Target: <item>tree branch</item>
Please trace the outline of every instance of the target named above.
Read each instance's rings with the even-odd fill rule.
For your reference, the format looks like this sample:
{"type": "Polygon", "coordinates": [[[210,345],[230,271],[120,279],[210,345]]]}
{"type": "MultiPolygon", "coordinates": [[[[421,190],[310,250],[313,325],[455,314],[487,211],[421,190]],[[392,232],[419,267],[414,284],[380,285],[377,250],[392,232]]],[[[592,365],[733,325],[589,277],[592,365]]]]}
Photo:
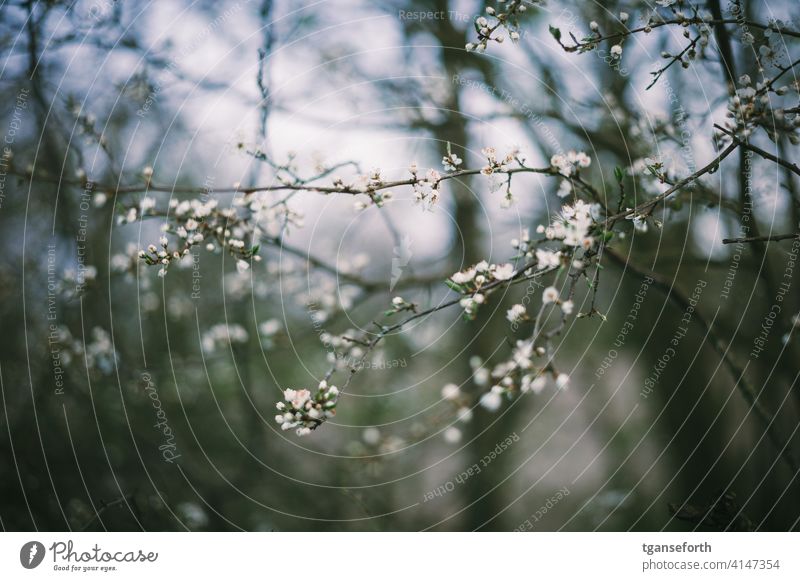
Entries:
{"type": "Polygon", "coordinates": [[[733,141],[744,148],[754,152],[766,159],[774,162],[800,176],[800,167],[768,152],[758,147],[740,139],[733,133],[718,124],[714,124],[715,128],[732,138],[733,141]]]}
{"type": "Polygon", "coordinates": [[[800,233],[792,233],[786,234],[764,236],[747,237],[728,239],[723,239],[722,244],[745,243],[755,243],[775,241],[779,241],[789,239],[795,239],[800,238],[800,233]]]}

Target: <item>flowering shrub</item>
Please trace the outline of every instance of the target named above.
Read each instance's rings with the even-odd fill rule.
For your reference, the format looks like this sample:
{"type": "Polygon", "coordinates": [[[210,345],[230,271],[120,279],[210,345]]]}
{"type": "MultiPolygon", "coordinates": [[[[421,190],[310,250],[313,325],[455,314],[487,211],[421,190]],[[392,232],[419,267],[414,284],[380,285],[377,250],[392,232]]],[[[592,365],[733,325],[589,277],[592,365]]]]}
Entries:
{"type": "MultiPolygon", "coordinates": [[[[800,114],[793,47],[780,39],[800,37],[800,33],[779,20],[726,19],[698,5],[680,0],[663,0],[650,9],[623,11],[603,20],[549,25],[552,47],[580,59],[599,52],[614,71],[643,47],[638,41],[661,29],[672,32],[650,73],[646,90],[661,84],[674,94],[667,75],[721,58],[729,90],[720,112],[712,110],[714,133],[706,145],[713,153],[702,167],[675,162],[681,157],[668,147],[690,148],[681,114],[667,120],[639,117],[608,95],[611,117],[627,120],[635,147],[627,167],[610,168],[588,139],[570,149],[548,151],[540,167],[529,164],[520,147],[484,145],[477,154],[447,142],[436,155],[436,168],[403,161],[392,169],[361,170],[358,162],[317,163],[313,171],[304,171],[292,153],[282,162],[259,148],[239,144],[238,149],[270,170],[271,184],[235,183],[226,188],[169,187],[160,181],[160,170],[147,166],[117,186],[93,183],[82,169],[71,185],[83,187],[95,208],[103,208],[116,190],[116,222],[123,226],[158,222],[161,232],[139,231],[152,238],[111,257],[113,272],[133,277],[145,266],[165,280],[173,269],[190,268],[202,252],[226,257],[225,290],[238,300],[250,290],[261,298],[273,298],[264,276],[286,279],[291,301],[306,308],[323,348],[328,369],[314,394],[309,389],[285,389],[274,420],[283,428],[306,436],[333,416],[355,373],[379,356],[384,339],[446,308],[461,313],[469,325],[500,304],[515,285],[526,282],[542,289],[498,310],[512,331],[505,346],[489,362],[472,358],[472,381],[480,390],[472,395],[447,382],[440,393],[458,422],[468,422],[476,405],[492,412],[502,409],[504,401],[526,394],[539,395],[550,386],[566,390],[572,381],[556,357],[556,342],[566,327],[583,318],[604,316],[596,306],[600,275],[609,258],[627,264],[618,251],[621,245],[660,230],[692,195],[721,207],[733,203],[716,193],[708,179],[734,151],[751,153],[793,176],[800,176],[798,166],[784,157],[783,148],[800,143],[800,114]],[[378,284],[364,275],[369,259],[356,254],[334,264],[288,242],[288,232],[304,228],[303,195],[345,198],[357,212],[381,212],[404,194],[424,211],[435,211],[450,202],[447,188],[473,177],[499,211],[532,197],[529,182],[517,189],[521,177],[540,180],[559,202],[545,224],[521,228],[499,260],[471,256],[456,272],[443,272],[435,279],[452,292],[439,303],[405,299],[392,281],[392,297],[377,309],[369,332],[353,329],[338,332],[336,317],[355,305],[369,305],[378,284]],[[725,62],[731,41],[750,48],[761,78],[734,74],[735,62],[725,62]],[[307,293],[293,292],[301,288],[304,269],[314,271],[314,285],[307,293]],[[776,155],[752,143],[761,136],[779,145],[776,155]],[[742,27],[730,40],[726,25],[742,27]],[[219,202],[218,195],[231,195],[230,205],[219,202]],[[585,300],[578,288],[582,282],[588,290],[585,300]],[[263,269],[256,273],[253,265],[262,262],[263,269]]],[[[511,39],[518,50],[524,43],[529,11],[546,18],[542,2],[526,0],[488,1],[473,20],[465,50],[481,54],[511,39]]],[[[256,321],[257,334],[236,323],[216,323],[200,331],[200,342],[206,355],[249,343],[252,333],[266,351],[290,334],[276,319],[256,321]]],[[[62,363],[79,354],[108,374],[118,358],[107,333],[98,327],[84,349],[64,328],[56,333],[65,346],[62,363]]],[[[79,272],[69,271],[54,288],[74,298],[71,288],[94,282],[98,270],[90,265],[79,272]]],[[[363,433],[364,443],[376,449],[401,450],[406,440],[385,438],[376,430],[363,433]]],[[[737,380],[738,388],[774,436],[772,420],[748,388],[737,380]]],[[[85,135],[103,145],[91,119],[78,111],[76,118],[85,135]]],[[[746,237],[726,242],[757,243],[796,238],[796,232],[777,237],[746,237]]],[[[441,432],[448,444],[461,442],[460,430],[452,425],[441,432]]],[[[738,370],[723,341],[714,340],[731,370],[738,370]]],[[[169,305],[175,315],[192,309],[177,299],[169,305]]],[[[147,286],[143,307],[158,301],[158,296],[147,286]]],[[[526,125],[536,125],[536,119],[524,112],[526,125]]]]}
{"type": "MultiPolygon", "coordinates": [[[[542,391],[550,378],[561,390],[569,384],[569,376],[555,367],[553,343],[571,317],[601,316],[594,304],[604,250],[616,237],[625,238],[630,223],[636,235],[646,235],[649,224],[661,226],[653,211],[685,187],[697,184],[737,147],[743,147],[756,129],[763,129],[773,141],[782,135],[797,144],[800,118],[795,111],[776,106],[774,101],[797,95],[797,86],[780,84],[780,80],[790,69],[775,52],[772,37],[786,28],[773,20],[761,28],[763,36],[744,36],[739,41],[757,46],[764,69],[771,67],[777,72],[756,83],[744,74],[730,98],[726,121],[717,125],[716,146],[723,149],[712,162],[681,178],[659,161],[648,157],[627,171],[617,167],[614,173],[621,192],[617,203],[600,194],[587,173],[593,165],[590,155],[577,149],[553,154],[547,167],[528,166],[518,146],[501,155],[494,146],[481,148],[483,163],[471,170],[449,144],[442,154],[442,170],[410,164],[407,175],[392,177],[377,168],[353,177],[330,176],[336,168],[320,166],[318,174],[303,178],[291,158],[286,164],[274,164],[280,183],[266,187],[234,185],[235,204],[225,209],[202,192],[198,198],[159,204],[149,195],[119,210],[122,223],[154,218],[163,220],[163,237],[137,252],[140,260],[164,277],[173,265],[190,259],[194,247],[230,254],[240,275],[248,276],[251,262],[263,259],[259,251],[265,244],[284,248],[283,235],[287,229],[303,227],[302,214],[291,205],[293,194],[303,191],[326,195],[353,196],[356,210],[382,209],[400,189],[409,188],[413,199],[427,210],[439,205],[448,181],[472,175],[506,182],[499,206],[506,209],[516,201],[510,190],[515,175],[534,174],[554,180],[563,205],[550,223],[537,226],[535,239],[526,228],[511,243],[510,262],[493,263],[485,259],[451,274],[444,281],[457,296],[444,306],[458,305],[466,320],[474,320],[498,293],[519,282],[555,276],[542,292],[537,307],[513,304],[505,314],[514,331],[529,324],[531,335],[514,340],[507,359],[484,369],[483,364],[474,370],[486,387],[478,402],[490,412],[500,408],[503,398],[542,391]],[[642,188],[650,194],[631,206],[624,191],[625,179],[641,174],[642,188]],[[593,296],[589,309],[579,313],[575,303],[576,283],[584,278],[593,296]],[[557,312],[558,325],[545,328],[544,321],[551,310],[557,312]]],[[[634,35],[647,35],[662,27],[678,27],[686,43],[678,49],[663,50],[661,66],[652,72],[652,87],[675,63],[686,69],[695,60],[707,59],[712,29],[720,23],[707,12],[682,2],[661,2],[659,9],[641,14],[642,24],[634,24],[638,17],[622,11],[608,31],[592,20],[581,37],[551,25],[550,32],[556,43],[568,53],[585,54],[605,45],[613,61],[625,58],[625,45],[634,35]]],[[[329,375],[358,369],[388,334],[443,307],[423,307],[396,295],[383,316],[401,318],[390,325],[381,323],[373,336],[351,330],[339,335],[325,332],[319,337],[328,350],[329,375]]],[[[300,436],[314,430],[334,412],[338,391],[323,382],[313,398],[308,390],[286,390],[276,420],[284,429],[295,428],[300,436]]],[[[480,53],[508,38],[520,42],[526,10],[538,4],[514,0],[487,4],[484,14],[475,18],[475,39],[465,47],[480,53]]],[[[248,341],[243,328],[209,328],[202,340],[205,350],[212,351],[225,342],[248,341]]],[[[340,298],[346,304],[362,294],[365,282],[345,266],[330,271],[353,285],[340,298]]],[[[316,321],[325,321],[340,306],[328,291],[320,291],[318,299],[323,308],[313,313],[316,321]]],[[[144,188],[157,189],[153,169],[144,169],[144,188]]],[[[265,345],[270,346],[276,329],[262,327],[265,345]]],[[[122,270],[136,266],[123,257],[115,261],[122,270]]],[[[261,151],[247,151],[260,160],[269,160],[261,151]]],[[[456,443],[459,438],[451,431],[446,440],[456,443]]]]}

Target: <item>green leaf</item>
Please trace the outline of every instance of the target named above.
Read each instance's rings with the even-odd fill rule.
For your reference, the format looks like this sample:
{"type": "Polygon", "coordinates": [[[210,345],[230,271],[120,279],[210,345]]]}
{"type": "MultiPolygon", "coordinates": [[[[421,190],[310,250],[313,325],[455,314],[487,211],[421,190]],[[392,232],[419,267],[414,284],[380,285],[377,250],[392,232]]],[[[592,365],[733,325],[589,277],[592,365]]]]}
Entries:
{"type": "Polygon", "coordinates": [[[445,284],[451,289],[459,293],[462,293],[463,291],[462,287],[456,283],[449,279],[445,279],[445,284]]]}
{"type": "Polygon", "coordinates": [[[257,255],[260,249],[260,244],[256,244],[251,248],[250,253],[252,255],[257,255]]]}
{"type": "Polygon", "coordinates": [[[622,182],[624,177],[624,173],[622,169],[618,166],[617,165],[614,169],[614,174],[618,182],[620,183],[622,182]]]}
{"type": "Polygon", "coordinates": [[[551,25],[548,25],[550,34],[553,36],[556,41],[560,42],[561,38],[561,33],[560,29],[555,27],[551,25]]]}

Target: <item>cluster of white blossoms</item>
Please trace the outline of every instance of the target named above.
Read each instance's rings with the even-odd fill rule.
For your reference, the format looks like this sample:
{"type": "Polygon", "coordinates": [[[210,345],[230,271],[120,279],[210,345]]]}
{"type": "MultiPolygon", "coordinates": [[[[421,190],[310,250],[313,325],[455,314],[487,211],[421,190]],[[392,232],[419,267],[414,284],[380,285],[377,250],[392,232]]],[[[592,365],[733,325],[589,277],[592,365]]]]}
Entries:
{"type": "Polygon", "coordinates": [[[100,327],[94,327],[91,332],[91,342],[86,343],[84,353],[85,360],[88,367],[97,369],[106,374],[110,374],[117,359],[117,354],[113,346],[110,334],[100,327]]]}
{"type": "Polygon", "coordinates": [[[213,326],[203,334],[201,342],[204,351],[208,353],[212,353],[219,349],[223,349],[234,343],[242,344],[247,342],[249,337],[248,333],[241,325],[235,324],[230,324],[220,323],[213,326]]]}
{"type": "Polygon", "coordinates": [[[568,299],[562,300],[559,291],[553,286],[549,286],[543,290],[542,297],[542,301],[543,305],[554,304],[558,305],[561,309],[564,315],[571,315],[574,309],[574,304],[572,300],[568,299]]]}
{"type": "Polygon", "coordinates": [[[467,43],[464,48],[468,51],[484,52],[489,42],[504,43],[505,37],[499,30],[504,28],[512,41],[518,41],[521,35],[518,17],[527,10],[527,5],[541,4],[543,0],[496,0],[497,7],[489,6],[485,8],[485,16],[480,16],[475,19],[474,24],[477,35],[477,41],[467,43]]]}
{"type": "MultiPolygon", "coordinates": [[[[536,241],[532,241],[530,237],[529,229],[523,228],[520,238],[511,239],[511,247],[518,251],[516,258],[536,259],[536,270],[546,270],[555,269],[564,264],[567,259],[566,254],[561,250],[556,250],[540,246],[542,240],[536,241]]],[[[541,227],[539,233],[545,233],[545,228],[541,227]]]]}
{"type": "Polygon", "coordinates": [[[274,346],[274,340],[276,336],[283,328],[281,323],[278,319],[269,319],[259,324],[258,330],[262,348],[267,349],[272,349],[274,346]]]}
{"type": "MultiPolygon", "coordinates": [[[[694,8],[689,16],[677,7],[672,7],[678,0],[656,0],[656,4],[664,8],[669,8],[676,23],[683,27],[683,36],[691,41],[685,49],[679,52],[676,57],[686,69],[689,60],[696,58],[699,46],[700,50],[708,46],[711,29],[705,21],[713,18],[708,11],[698,11],[694,8]],[[698,27],[693,39],[689,29],[690,24],[698,27]]],[[[600,24],[595,21],[590,21],[588,26],[590,32],[578,42],[572,34],[574,45],[565,45],[561,40],[561,31],[551,26],[550,32],[563,48],[570,52],[584,53],[596,49],[604,40],[617,39],[622,39],[610,47],[609,54],[612,59],[619,59],[623,53],[622,41],[626,39],[627,35],[621,35],[615,31],[609,31],[607,37],[601,30],[600,24]]],[[[655,9],[646,13],[649,17],[646,22],[645,26],[640,29],[646,34],[652,33],[652,27],[664,20],[655,9]]],[[[627,29],[627,24],[630,19],[629,13],[623,11],[618,14],[618,22],[627,29]]]]}
{"type": "Polygon", "coordinates": [[[518,251],[518,257],[528,256],[529,258],[533,256],[532,252],[535,250],[535,244],[531,241],[529,228],[523,228],[520,235],[520,238],[515,238],[511,240],[511,247],[518,251]]]}
{"type": "MultiPolygon", "coordinates": [[[[221,208],[217,200],[208,196],[187,200],[170,199],[169,209],[161,214],[154,208],[155,202],[146,205],[150,214],[167,216],[161,229],[163,233],[158,246],[152,243],[144,250],[139,250],[139,258],[149,265],[159,265],[159,276],[166,276],[169,265],[188,256],[193,246],[204,245],[208,252],[227,251],[235,260],[237,270],[242,273],[249,271],[251,261],[261,261],[258,252],[262,236],[275,237],[291,226],[302,227],[303,216],[291,209],[285,202],[276,203],[267,192],[243,192],[233,200],[231,207],[221,208]],[[167,235],[172,235],[175,239],[174,249],[167,235]]],[[[241,187],[236,183],[235,189],[241,187]]]]}
{"type": "Polygon", "coordinates": [[[480,291],[488,284],[497,281],[507,281],[512,279],[516,273],[514,266],[510,263],[498,264],[490,264],[486,261],[482,261],[477,264],[462,271],[454,273],[447,282],[449,287],[465,295],[460,301],[460,305],[464,310],[465,318],[472,319],[476,316],[479,306],[486,302],[486,294],[480,291]]]}
{"type": "Polygon", "coordinates": [[[368,200],[357,200],[354,204],[354,208],[358,211],[363,210],[372,205],[381,208],[385,203],[393,198],[393,191],[381,189],[385,184],[380,168],[375,168],[368,174],[359,176],[357,185],[345,187],[341,180],[334,181],[334,185],[341,188],[350,190],[355,189],[367,196],[368,200]]]}
{"type": "Polygon", "coordinates": [[[96,267],[92,265],[82,265],[78,268],[66,268],[57,282],[55,290],[62,295],[65,300],[72,300],[85,291],[88,286],[92,286],[97,280],[98,271],[96,267]]]}
{"type": "Polygon", "coordinates": [[[462,165],[463,161],[458,155],[449,152],[442,158],[442,164],[445,171],[452,172],[458,171],[462,165]]]}
{"type": "MultiPolygon", "coordinates": [[[[456,420],[462,423],[466,423],[471,420],[473,415],[472,410],[469,406],[469,398],[462,393],[459,386],[453,383],[449,383],[442,387],[441,394],[443,400],[449,403],[454,407],[455,411],[456,420]]],[[[449,427],[442,432],[443,437],[448,444],[456,444],[460,442],[462,438],[462,434],[460,429],[454,425],[449,427]]]]}
{"type": "Polygon", "coordinates": [[[551,167],[558,171],[558,173],[566,177],[574,175],[582,168],[588,168],[591,164],[591,158],[585,153],[571,150],[566,154],[556,154],[551,157],[550,163],[551,167]]]}
{"type": "Polygon", "coordinates": [[[58,357],[60,363],[67,367],[74,362],[78,365],[86,365],[86,369],[92,373],[97,372],[103,375],[110,375],[114,370],[118,355],[114,348],[109,333],[100,327],[92,328],[90,336],[84,339],[74,338],[67,327],[62,325],[57,328],[52,342],[59,344],[58,357]]]}
{"type": "Polygon", "coordinates": [[[589,204],[581,200],[577,200],[571,205],[564,205],[559,216],[547,227],[541,225],[536,228],[538,233],[543,233],[548,240],[560,240],[565,246],[582,248],[587,251],[594,246],[595,240],[591,235],[591,231],[595,223],[600,217],[602,207],[598,204],[589,204]]]}
{"type": "MultiPolygon", "coordinates": [[[[407,446],[406,439],[392,434],[384,435],[379,428],[372,426],[363,430],[361,437],[363,441],[370,449],[366,449],[359,441],[352,441],[348,447],[348,451],[353,455],[362,455],[369,452],[373,454],[376,450],[379,454],[391,454],[403,449],[407,446]]],[[[373,468],[379,469],[379,465],[375,464],[373,468]]]]}
{"type": "Polygon", "coordinates": [[[319,384],[316,394],[313,396],[308,389],[287,389],[283,391],[284,402],[277,402],[276,407],[280,413],[275,416],[275,420],[284,431],[296,428],[297,436],[303,436],[308,434],[327,420],[335,415],[339,391],[336,386],[328,385],[327,381],[323,380],[319,384]]]}
{"type": "Polygon", "coordinates": [[[537,365],[534,360],[545,355],[545,351],[542,347],[535,348],[532,339],[517,341],[509,359],[498,364],[488,371],[477,358],[473,363],[473,375],[475,382],[479,385],[486,385],[492,383],[490,389],[482,395],[479,402],[482,407],[493,412],[498,410],[501,406],[504,398],[511,399],[517,394],[533,393],[538,394],[546,387],[548,375],[552,375],[556,386],[561,389],[566,388],[569,382],[569,375],[562,373],[557,373],[546,365],[537,365]]]}
{"type": "MultiPolygon", "coordinates": [[[[796,81],[792,86],[773,87],[771,83],[761,82],[753,83],[749,75],[742,75],[738,80],[740,86],[730,98],[728,104],[727,119],[725,123],[726,129],[740,139],[748,139],[756,126],[763,128],[773,141],[777,141],[779,135],[784,135],[795,145],[800,143],[800,116],[795,108],[788,110],[782,106],[782,98],[792,90],[796,94],[791,97],[796,100],[799,85],[796,81]]],[[[728,136],[722,135],[720,141],[728,141],[728,136]]]]}
{"type": "MultiPolygon", "coordinates": [[[[315,281],[317,285],[303,293],[298,292],[294,297],[297,303],[306,307],[315,325],[320,325],[331,318],[334,314],[351,308],[357,298],[362,295],[361,289],[354,285],[337,284],[337,280],[330,278],[324,278],[318,274],[315,281]]],[[[307,277],[303,282],[307,286],[307,277]]]]}
{"type": "Polygon", "coordinates": [[[128,243],[126,246],[125,251],[117,253],[111,256],[110,263],[110,267],[112,271],[122,273],[128,273],[134,270],[139,260],[138,249],[134,243],[128,243]]]}
{"type": "Polygon", "coordinates": [[[169,265],[174,261],[179,261],[191,251],[187,248],[183,252],[169,249],[169,241],[166,236],[162,236],[159,241],[160,248],[153,244],[149,245],[146,250],[139,250],[138,257],[143,260],[149,265],[161,265],[157,274],[161,277],[166,276],[169,265]]]}
{"type": "Polygon", "coordinates": [[[326,357],[327,362],[332,365],[333,369],[340,371],[358,369],[371,363],[381,358],[381,351],[377,349],[367,349],[369,336],[354,329],[348,329],[343,333],[336,335],[323,330],[319,337],[327,352],[326,357]]]}
{"type": "Polygon", "coordinates": [[[499,264],[490,264],[484,260],[462,271],[454,273],[450,278],[452,282],[466,289],[477,290],[488,283],[496,280],[501,281],[509,280],[513,277],[515,272],[513,265],[509,263],[499,264]]]}
{"type": "Polygon", "coordinates": [[[416,163],[412,163],[408,168],[413,180],[412,186],[415,202],[426,204],[429,208],[436,204],[440,195],[440,186],[442,178],[441,174],[437,170],[430,168],[422,178],[416,163]]]}
{"type": "Polygon", "coordinates": [[[488,176],[497,173],[504,173],[508,171],[510,163],[517,162],[521,167],[525,161],[520,157],[520,149],[517,147],[512,148],[504,157],[498,158],[495,147],[486,147],[481,149],[482,154],[486,160],[486,164],[481,169],[481,174],[488,176]]]}

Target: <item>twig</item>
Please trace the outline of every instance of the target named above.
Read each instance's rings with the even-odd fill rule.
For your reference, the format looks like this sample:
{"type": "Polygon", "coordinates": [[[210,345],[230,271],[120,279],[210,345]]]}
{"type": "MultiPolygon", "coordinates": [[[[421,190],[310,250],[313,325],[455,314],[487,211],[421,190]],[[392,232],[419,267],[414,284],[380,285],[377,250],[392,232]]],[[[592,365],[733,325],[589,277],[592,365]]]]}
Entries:
{"type": "Polygon", "coordinates": [[[744,148],[754,152],[762,157],[778,164],[800,176],[800,167],[793,163],[791,163],[764,150],[743,140],[739,139],[736,135],[718,124],[714,124],[715,128],[732,138],[733,141],[744,148]]]}
{"type": "Polygon", "coordinates": [[[665,199],[675,192],[702,176],[718,167],[722,161],[740,145],[737,143],[732,143],[725,149],[714,159],[705,166],[701,168],[689,176],[681,180],[661,194],[650,200],[639,205],[635,208],[623,211],[606,218],[605,222],[607,226],[613,225],[616,220],[641,213],[641,211],[657,204],[665,199]]]}
{"type": "Polygon", "coordinates": [[[109,508],[125,503],[126,504],[133,502],[133,495],[126,495],[116,499],[107,503],[100,501],[100,508],[96,511],[94,516],[79,530],[85,531],[96,521],[100,519],[100,515],[109,508]]]}
{"type": "Polygon", "coordinates": [[[729,239],[723,239],[722,244],[745,243],[751,243],[775,241],[779,241],[789,239],[795,239],[800,238],[800,233],[793,233],[789,234],[785,234],[765,236],[746,237],[729,239]]]}
{"type": "MultiPolygon", "coordinates": [[[[615,33],[603,36],[596,37],[584,42],[578,42],[572,45],[567,45],[559,41],[559,43],[564,50],[568,52],[572,52],[589,47],[593,47],[601,42],[609,40],[616,40],[642,32],[648,32],[654,29],[670,25],[684,25],[684,23],[691,25],[698,25],[702,24],[709,25],[740,24],[736,19],[704,20],[699,17],[690,18],[665,20],[658,22],[650,22],[644,26],[615,33]]],[[[777,31],[783,35],[800,38],[800,32],[785,28],[781,28],[777,31]]],[[[751,27],[765,30],[770,27],[760,23],[748,21],[744,23],[751,27]]]]}

